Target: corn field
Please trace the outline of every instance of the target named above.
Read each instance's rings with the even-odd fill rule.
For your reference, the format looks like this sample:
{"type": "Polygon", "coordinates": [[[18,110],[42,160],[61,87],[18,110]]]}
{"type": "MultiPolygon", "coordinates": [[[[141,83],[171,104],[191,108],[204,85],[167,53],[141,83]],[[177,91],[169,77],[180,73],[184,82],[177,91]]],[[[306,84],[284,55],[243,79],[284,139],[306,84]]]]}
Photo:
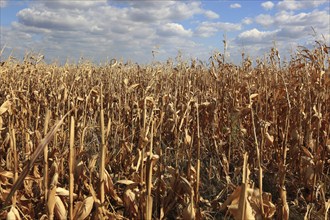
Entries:
{"type": "Polygon", "coordinates": [[[207,63],[197,60],[186,61],[179,58],[173,61],[143,65],[119,62],[114,59],[100,66],[88,61],[82,61],[77,64],[48,64],[28,53],[22,62],[10,57],[1,63],[0,76],[0,219],[9,219],[329,219],[330,195],[330,47],[317,41],[313,50],[301,47],[284,63],[276,48],[272,48],[266,58],[253,61],[243,54],[241,65],[226,63],[222,54],[214,54],[207,63]]]}

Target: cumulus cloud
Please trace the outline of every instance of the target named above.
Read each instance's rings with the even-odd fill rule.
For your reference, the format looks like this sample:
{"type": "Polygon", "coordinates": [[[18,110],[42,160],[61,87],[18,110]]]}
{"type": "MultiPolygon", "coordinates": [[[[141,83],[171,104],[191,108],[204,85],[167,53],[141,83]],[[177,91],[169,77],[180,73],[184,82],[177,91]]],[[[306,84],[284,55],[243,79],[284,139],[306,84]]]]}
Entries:
{"type": "Polygon", "coordinates": [[[43,28],[62,30],[71,30],[85,28],[89,26],[89,22],[86,17],[80,16],[76,13],[64,13],[60,14],[55,11],[46,11],[41,9],[33,8],[29,8],[21,10],[17,14],[19,22],[27,26],[43,28]]]}
{"type": "Polygon", "coordinates": [[[205,8],[206,4],[201,1],[127,1],[121,0],[75,1],[53,0],[51,1],[26,1],[23,9],[16,14],[17,20],[9,26],[1,26],[1,44],[7,44],[8,48],[24,52],[31,49],[44,52],[49,57],[60,57],[66,59],[66,56],[74,58],[84,56],[98,60],[107,57],[130,59],[139,62],[147,62],[153,59],[151,52],[156,44],[160,46],[157,59],[164,59],[175,56],[178,50],[196,57],[207,56],[216,46],[212,45],[214,37],[209,40],[203,39],[227,32],[232,40],[228,39],[229,45],[236,49],[242,43],[247,44],[252,48],[260,48],[259,53],[263,48],[270,47],[274,39],[278,44],[295,43],[310,40],[313,33],[312,26],[319,35],[323,34],[329,41],[329,8],[321,9],[320,5],[324,4],[325,0],[311,1],[271,1],[260,2],[263,9],[270,10],[276,6],[277,11],[257,15],[253,17],[244,17],[249,15],[239,14],[235,17],[238,23],[223,20],[214,10],[205,8]],[[242,32],[235,37],[234,33],[242,32]]]}
{"type": "Polygon", "coordinates": [[[221,31],[226,32],[236,31],[241,30],[241,26],[242,25],[233,23],[225,22],[202,22],[196,29],[195,33],[197,36],[206,37],[210,37],[215,35],[216,33],[221,31]]]}
{"type": "Polygon", "coordinates": [[[266,1],[268,2],[264,2],[260,5],[266,10],[270,10],[274,7],[274,3],[270,1],[266,1]]]}
{"type": "Polygon", "coordinates": [[[7,5],[7,1],[5,0],[0,0],[0,8],[5,8],[7,5]]]}
{"type": "Polygon", "coordinates": [[[295,1],[296,0],[285,0],[283,1],[278,3],[277,6],[279,9],[284,10],[295,10],[299,9],[303,7],[303,3],[295,1]]]}
{"type": "Polygon", "coordinates": [[[132,4],[128,11],[127,15],[130,19],[141,22],[164,21],[189,19],[196,14],[201,14],[202,12],[200,5],[195,2],[191,4],[186,4],[179,1],[176,5],[172,2],[161,2],[162,6],[156,6],[154,2],[150,2],[150,6],[148,0],[142,3],[144,6],[145,4],[149,5],[148,7],[141,7],[140,2],[142,1],[139,1],[133,4],[132,4]]]}
{"type": "Polygon", "coordinates": [[[243,42],[247,44],[264,43],[265,41],[266,40],[270,42],[273,40],[277,32],[278,31],[259,31],[258,29],[254,28],[253,29],[246,31],[243,32],[239,34],[236,40],[238,41],[236,42],[243,42]]]}
{"type": "MultiPolygon", "coordinates": [[[[329,14],[325,11],[321,11],[315,10],[310,12],[303,12],[295,14],[293,11],[280,11],[272,16],[267,14],[261,14],[255,17],[255,22],[263,27],[267,27],[267,31],[262,30],[257,28],[250,29],[241,33],[236,37],[235,42],[245,42],[251,44],[258,44],[269,45],[270,41],[274,40],[285,43],[291,43],[299,41],[303,42],[312,37],[313,33],[312,27],[317,33],[317,38],[321,38],[321,34],[322,35],[329,33],[329,25],[330,27],[329,14]]],[[[330,39],[325,39],[328,41],[330,39]]]]}
{"type": "Polygon", "coordinates": [[[129,3],[131,7],[129,8],[127,15],[132,19],[136,21],[145,22],[150,22],[154,21],[159,22],[161,21],[166,22],[177,20],[184,20],[189,19],[196,15],[200,14],[205,16],[210,19],[214,19],[219,17],[219,15],[211,10],[207,10],[203,9],[201,3],[196,1],[189,2],[173,1],[134,1],[129,3]]]}
{"type": "Polygon", "coordinates": [[[206,10],[208,11],[205,11],[204,15],[208,18],[211,19],[216,19],[220,17],[218,14],[210,10],[206,10]]]}
{"type": "Polygon", "coordinates": [[[242,18],[242,22],[241,20],[242,24],[249,25],[253,23],[253,20],[251,18],[247,17],[246,16],[243,20],[242,18]]]}
{"type": "Polygon", "coordinates": [[[152,59],[151,52],[154,45],[160,45],[163,58],[172,56],[180,49],[187,51],[204,51],[203,46],[192,41],[193,30],[185,27],[184,21],[189,21],[197,15],[203,16],[205,20],[219,18],[218,14],[210,10],[205,10],[200,2],[190,1],[129,1],[109,1],[105,0],[95,1],[69,1],[56,0],[52,1],[31,1],[28,6],[17,13],[18,22],[14,22],[8,27],[2,28],[1,36],[2,42],[6,42],[9,48],[14,48],[23,52],[30,49],[36,49],[41,50],[52,57],[60,57],[67,56],[76,58],[82,55],[97,59],[108,57],[121,57],[137,61],[145,62],[152,59]]]}
{"type": "Polygon", "coordinates": [[[274,23],[273,18],[271,15],[265,14],[261,14],[259,15],[255,18],[255,22],[264,26],[269,26],[273,24],[274,23]]]}
{"type": "Polygon", "coordinates": [[[230,7],[231,8],[241,8],[241,5],[237,3],[233,3],[235,4],[231,4],[230,7]]]}
{"type": "Polygon", "coordinates": [[[191,29],[187,30],[180,24],[176,23],[166,23],[166,24],[160,27],[159,29],[159,33],[163,36],[169,37],[172,36],[179,36],[188,37],[192,35],[192,31],[190,30],[191,29]]]}
{"type": "Polygon", "coordinates": [[[277,3],[277,7],[281,10],[292,10],[290,11],[303,9],[310,8],[314,8],[326,3],[329,0],[311,0],[307,1],[289,0],[284,0],[277,3]]]}
{"type": "Polygon", "coordinates": [[[302,37],[303,36],[307,36],[310,31],[311,31],[310,27],[300,26],[295,26],[291,27],[284,27],[277,32],[277,38],[280,40],[285,40],[298,39],[302,37]]]}
{"type": "Polygon", "coordinates": [[[274,17],[276,24],[284,26],[284,25],[295,26],[314,26],[318,28],[329,28],[330,21],[329,20],[329,14],[325,11],[321,11],[315,10],[307,13],[303,12],[296,14],[292,12],[282,11],[276,14],[274,17]]]}
{"type": "Polygon", "coordinates": [[[97,6],[102,5],[106,5],[107,0],[89,1],[90,0],[79,1],[79,4],[76,4],[78,3],[74,1],[58,0],[54,0],[50,1],[46,1],[44,2],[44,6],[50,9],[86,9],[97,6]]]}

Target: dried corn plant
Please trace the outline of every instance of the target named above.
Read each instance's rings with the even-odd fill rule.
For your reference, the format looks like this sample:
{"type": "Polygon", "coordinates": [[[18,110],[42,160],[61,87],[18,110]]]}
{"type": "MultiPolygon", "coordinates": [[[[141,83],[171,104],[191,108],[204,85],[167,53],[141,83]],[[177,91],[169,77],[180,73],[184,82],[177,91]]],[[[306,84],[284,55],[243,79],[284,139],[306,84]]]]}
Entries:
{"type": "Polygon", "coordinates": [[[75,64],[58,65],[45,63],[32,53],[27,54],[22,62],[10,57],[1,63],[0,78],[0,219],[6,219],[220,219],[329,219],[330,195],[330,99],[329,46],[317,41],[314,49],[299,48],[289,61],[282,61],[276,48],[272,48],[268,57],[254,61],[243,54],[241,66],[227,63],[223,55],[215,54],[206,64],[198,60],[185,61],[178,57],[176,61],[143,65],[112,60],[108,63],[97,65],[86,61],[75,64]]]}

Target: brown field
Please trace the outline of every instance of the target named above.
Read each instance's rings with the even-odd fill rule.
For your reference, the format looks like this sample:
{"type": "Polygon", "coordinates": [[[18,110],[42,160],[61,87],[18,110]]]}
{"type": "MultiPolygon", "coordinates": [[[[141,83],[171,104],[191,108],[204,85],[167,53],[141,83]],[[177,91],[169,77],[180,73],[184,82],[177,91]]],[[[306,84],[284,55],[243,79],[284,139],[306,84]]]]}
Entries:
{"type": "Polygon", "coordinates": [[[188,62],[178,59],[174,62],[156,63],[146,66],[130,63],[123,63],[112,60],[109,64],[96,65],[87,61],[66,65],[47,64],[28,53],[23,62],[10,58],[0,64],[0,219],[215,219],[329,219],[330,195],[330,89],[329,57],[330,47],[317,42],[313,50],[301,48],[286,62],[282,62],[276,48],[272,49],[267,57],[253,62],[243,55],[241,65],[237,66],[224,61],[221,55],[211,57],[209,66],[197,60],[188,62]]]}

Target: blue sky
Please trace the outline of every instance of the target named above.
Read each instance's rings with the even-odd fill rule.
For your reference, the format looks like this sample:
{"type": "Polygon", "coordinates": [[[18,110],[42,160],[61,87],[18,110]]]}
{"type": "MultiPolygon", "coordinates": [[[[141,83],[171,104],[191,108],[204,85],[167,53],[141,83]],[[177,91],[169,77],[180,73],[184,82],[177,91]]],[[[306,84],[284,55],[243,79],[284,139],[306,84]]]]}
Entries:
{"type": "Polygon", "coordinates": [[[150,62],[154,59],[162,61],[170,57],[174,58],[180,50],[185,59],[196,58],[206,60],[216,51],[223,53],[223,35],[227,35],[227,59],[239,64],[242,50],[254,59],[258,57],[262,57],[268,52],[275,42],[282,55],[289,57],[290,53],[299,45],[311,47],[315,40],[325,40],[328,45],[330,41],[330,17],[329,13],[330,3],[326,0],[241,1],[227,0],[197,1],[145,1],[99,0],[95,1],[31,0],[27,1],[7,0],[0,0],[1,21],[0,45],[2,49],[6,45],[4,56],[13,51],[15,56],[20,57],[26,52],[31,50],[43,53],[48,61],[59,60],[64,61],[68,59],[75,61],[82,57],[98,62],[114,58],[145,63],[150,62]],[[152,55],[152,51],[156,51],[155,59],[152,55]],[[312,32],[312,26],[317,33],[312,32]]]}

